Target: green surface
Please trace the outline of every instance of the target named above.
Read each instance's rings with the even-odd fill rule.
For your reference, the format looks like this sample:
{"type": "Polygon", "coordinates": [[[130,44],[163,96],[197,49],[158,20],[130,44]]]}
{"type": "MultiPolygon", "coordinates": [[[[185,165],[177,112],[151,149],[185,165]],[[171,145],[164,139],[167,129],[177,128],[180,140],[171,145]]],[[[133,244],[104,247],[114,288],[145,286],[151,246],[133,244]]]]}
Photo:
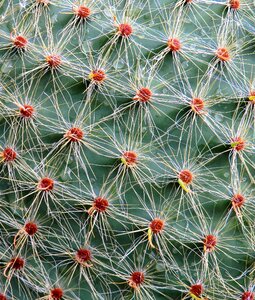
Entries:
{"type": "Polygon", "coordinates": [[[52,0],[46,6],[34,0],[25,1],[7,0],[1,2],[0,45],[1,72],[0,89],[1,171],[0,190],[1,195],[0,210],[1,239],[0,246],[0,291],[9,299],[29,300],[34,299],[56,300],[81,299],[175,299],[212,300],[220,299],[253,300],[254,280],[254,216],[255,210],[254,161],[254,103],[248,99],[255,87],[253,66],[254,62],[255,7],[252,1],[241,2],[239,9],[230,8],[231,2],[194,0],[189,3],[165,0],[90,1],[52,0]],[[75,17],[73,8],[80,5],[89,6],[92,14],[85,20],[75,17]],[[161,233],[149,235],[148,228],[155,217],[165,221],[161,233]],[[109,205],[104,212],[93,211],[93,200],[99,196],[107,199],[109,205]],[[122,154],[126,151],[135,151],[138,161],[132,166],[123,165],[122,154]],[[150,88],[152,95],[148,102],[132,100],[142,87],[150,88]],[[89,79],[90,73],[96,69],[104,70],[107,79],[98,84],[89,79]],[[71,141],[65,134],[73,127],[81,129],[84,135],[80,141],[71,141]],[[45,176],[55,182],[52,191],[40,191],[38,184],[45,176]],[[216,236],[217,242],[212,252],[204,251],[204,240],[207,235],[216,236]],[[192,183],[188,185],[178,180],[179,172],[189,169],[193,175],[192,183]],[[82,265],[77,259],[77,251],[86,247],[92,257],[82,265]],[[132,35],[123,37],[118,35],[118,24],[132,25],[132,35]],[[180,51],[170,51],[167,45],[168,38],[178,38],[181,43],[180,51]],[[45,59],[51,54],[59,56],[61,60],[59,67],[50,68],[45,59]],[[135,288],[131,286],[131,276],[136,270],[146,278],[135,288]],[[223,62],[215,54],[219,47],[229,50],[230,60],[223,62]],[[202,98],[204,107],[197,114],[191,107],[192,98],[202,98]],[[23,118],[19,109],[28,104],[35,109],[31,118],[23,118]],[[235,210],[231,199],[236,194],[244,195],[245,203],[235,210]],[[18,36],[25,37],[28,42],[24,50],[15,48],[14,39],[18,36]],[[39,229],[32,237],[27,234],[24,226],[28,222],[36,223],[39,229]],[[17,271],[10,260],[21,256],[26,264],[17,271]],[[18,155],[11,162],[5,159],[4,150],[9,147],[18,155]],[[233,138],[243,138],[245,148],[238,151],[233,142],[233,138]],[[203,286],[203,292],[197,295],[191,294],[190,289],[196,284],[203,286]],[[54,288],[62,288],[63,296],[55,297],[51,294],[54,288]]]}

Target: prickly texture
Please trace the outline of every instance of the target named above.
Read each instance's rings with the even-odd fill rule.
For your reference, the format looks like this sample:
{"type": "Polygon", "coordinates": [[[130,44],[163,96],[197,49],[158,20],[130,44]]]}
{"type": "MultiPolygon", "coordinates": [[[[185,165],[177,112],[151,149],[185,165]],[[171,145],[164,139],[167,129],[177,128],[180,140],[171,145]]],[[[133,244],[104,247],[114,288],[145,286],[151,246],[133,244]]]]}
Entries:
{"type": "Polygon", "coordinates": [[[1,2],[0,53],[1,62],[0,97],[1,132],[0,155],[0,264],[0,299],[65,299],[190,299],[199,300],[227,299],[254,300],[254,236],[255,195],[254,190],[255,158],[254,127],[255,90],[254,71],[255,7],[253,1],[175,0],[122,0],[93,1],[53,0],[8,0],[1,2]]]}

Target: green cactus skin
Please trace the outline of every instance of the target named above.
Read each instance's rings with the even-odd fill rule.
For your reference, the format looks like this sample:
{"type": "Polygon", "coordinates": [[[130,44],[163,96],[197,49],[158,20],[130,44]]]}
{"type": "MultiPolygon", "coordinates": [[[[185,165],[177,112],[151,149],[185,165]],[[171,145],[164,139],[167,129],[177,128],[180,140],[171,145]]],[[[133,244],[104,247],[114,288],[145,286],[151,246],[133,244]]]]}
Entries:
{"type": "Polygon", "coordinates": [[[0,57],[1,61],[0,100],[0,197],[0,300],[80,300],[90,299],[115,300],[189,299],[194,300],[255,300],[255,270],[254,266],[255,234],[255,164],[254,117],[255,111],[254,42],[255,36],[254,1],[174,0],[122,0],[5,0],[0,3],[0,57]]]}

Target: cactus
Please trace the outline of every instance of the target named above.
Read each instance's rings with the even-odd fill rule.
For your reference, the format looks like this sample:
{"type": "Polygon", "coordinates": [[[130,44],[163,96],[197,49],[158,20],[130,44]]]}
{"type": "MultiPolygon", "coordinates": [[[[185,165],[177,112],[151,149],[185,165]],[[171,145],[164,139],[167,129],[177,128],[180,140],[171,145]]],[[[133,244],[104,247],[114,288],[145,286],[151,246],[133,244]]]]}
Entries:
{"type": "Polygon", "coordinates": [[[255,300],[254,234],[255,196],[254,190],[255,159],[254,129],[255,85],[253,69],[255,26],[253,1],[179,0],[174,1],[126,0],[7,0],[0,3],[1,18],[0,39],[1,75],[0,88],[1,131],[0,158],[0,189],[1,193],[0,216],[1,241],[0,246],[0,299],[39,300],[132,299],[255,300]]]}

